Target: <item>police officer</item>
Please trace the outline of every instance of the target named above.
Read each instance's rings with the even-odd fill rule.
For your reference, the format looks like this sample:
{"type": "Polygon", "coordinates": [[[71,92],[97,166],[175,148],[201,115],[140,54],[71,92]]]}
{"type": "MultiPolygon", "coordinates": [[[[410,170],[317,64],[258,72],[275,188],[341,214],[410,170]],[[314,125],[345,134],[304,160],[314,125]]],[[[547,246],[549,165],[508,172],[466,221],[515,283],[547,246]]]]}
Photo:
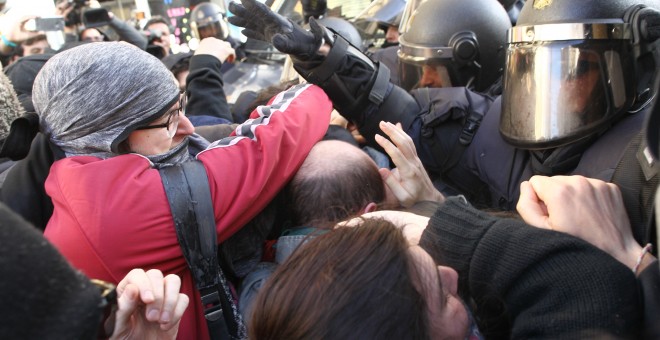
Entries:
{"type": "MultiPolygon", "coordinates": [[[[242,0],[249,11],[236,4],[231,7],[238,17],[231,22],[259,32],[255,37],[272,41],[276,48],[293,56],[299,73],[325,90],[340,113],[356,123],[365,138],[372,141],[380,121],[400,122],[415,142],[420,158],[431,175],[441,179],[457,191],[493,207],[513,210],[519,195],[519,184],[534,174],[577,174],[609,181],[618,179],[617,166],[629,155],[636,155],[635,139],[641,129],[644,114],[655,94],[656,68],[658,61],[656,23],[660,17],[658,0],[627,0],[603,2],[562,0],[546,1],[526,1],[515,26],[508,34],[503,94],[488,105],[484,95],[459,87],[447,89],[455,94],[447,100],[434,101],[432,96],[412,95],[388,82],[387,69],[362,57],[360,53],[346,44],[341,37],[311,22],[311,32],[303,31],[276,17],[266,8],[251,0],[242,0]],[[331,48],[327,54],[318,52],[322,41],[331,48]]],[[[625,197],[637,211],[646,211],[648,206],[636,188],[622,188],[625,197]]],[[[636,237],[641,244],[649,241],[644,216],[637,226],[636,237]]],[[[485,85],[480,78],[472,82],[476,91],[483,90],[485,85]]],[[[483,5],[486,0],[464,0],[455,5],[478,1],[483,5]]],[[[418,7],[417,15],[428,1],[418,7]]]]}
{"type": "Polygon", "coordinates": [[[501,75],[504,64],[504,48],[506,41],[506,32],[511,26],[504,8],[496,1],[452,1],[427,1],[416,7],[414,1],[409,1],[403,15],[401,28],[402,34],[399,39],[400,47],[398,51],[400,86],[407,90],[419,87],[455,87],[462,86],[482,92],[486,91],[501,75]]]}
{"type": "Polygon", "coordinates": [[[190,15],[190,24],[192,35],[199,40],[209,37],[214,37],[218,39],[224,40],[229,42],[235,50],[237,59],[242,61],[245,57],[245,52],[239,40],[231,36],[227,20],[227,11],[224,7],[224,2],[222,2],[223,6],[209,2],[203,2],[194,7],[190,15]]]}

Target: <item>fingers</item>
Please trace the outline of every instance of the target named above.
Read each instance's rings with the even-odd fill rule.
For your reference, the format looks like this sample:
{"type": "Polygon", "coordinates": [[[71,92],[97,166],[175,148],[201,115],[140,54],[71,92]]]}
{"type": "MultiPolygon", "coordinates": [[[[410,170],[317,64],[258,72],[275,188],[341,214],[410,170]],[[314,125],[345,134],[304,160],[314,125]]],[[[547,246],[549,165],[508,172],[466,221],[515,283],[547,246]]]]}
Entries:
{"type": "MultiPolygon", "coordinates": [[[[171,323],[178,301],[181,284],[180,278],[176,275],[171,274],[164,277],[164,294],[162,306],[160,315],[160,319],[159,319],[161,323],[171,323]]],[[[155,308],[159,308],[161,306],[156,305],[155,308]]],[[[146,308],[150,308],[149,304],[146,308]]]]}
{"type": "MultiPolygon", "coordinates": [[[[168,333],[165,338],[175,338],[180,321],[189,303],[189,297],[184,294],[180,293],[181,281],[178,276],[171,274],[164,277],[161,271],[153,269],[146,272],[141,269],[134,269],[117,285],[118,299],[118,309],[116,318],[114,338],[125,338],[127,334],[140,334],[151,327],[155,326],[168,333]],[[141,315],[147,318],[138,317],[141,315]]],[[[136,335],[139,339],[141,335],[136,335]]]]}
{"type": "Polygon", "coordinates": [[[266,40],[265,36],[261,33],[257,31],[250,29],[246,28],[241,31],[243,35],[247,36],[246,37],[262,41],[266,41],[266,40]]]}
{"type": "Polygon", "coordinates": [[[173,312],[171,321],[167,323],[164,323],[160,326],[162,330],[167,331],[177,327],[183,315],[189,304],[189,297],[182,293],[177,293],[178,298],[173,312]]]}
{"type": "Polygon", "coordinates": [[[146,313],[147,320],[152,321],[159,321],[161,313],[161,308],[163,304],[165,291],[164,285],[158,283],[162,283],[164,279],[161,271],[152,269],[146,272],[146,274],[150,281],[151,290],[152,290],[154,298],[152,302],[143,301],[147,304],[146,313]]]}
{"type": "MultiPolygon", "coordinates": [[[[241,27],[245,27],[247,25],[247,21],[244,17],[244,15],[243,15],[235,14],[237,15],[228,18],[229,23],[233,24],[233,25],[241,27]]],[[[245,9],[241,7],[240,11],[245,11],[245,9]]],[[[233,11],[231,11],[235,13],[237,12],[233,11]]]]}
{"type": "Polygon", "coordinates": [[[516,207],[518,212],[526,223],[539,228],[547,229],[551,229],[548,220],[549,217],[544,203],[540,200],[531,184],[527,181],[521,183],[520,193],[520,197],[516,207]]]}
{"type": "Polygon", "coordinates": [[[130,333],[131,317],[137,310],[139,306],[139,290],[137,285],[130,283],[125,283],[122,287],[122,293],[119,293],[119,286],[117,286],[118,294],[117,304],[118,308],[115,317],[115,324],[111,339],[116,339],[123,338],[126,333],[130,333]]]}
{"type": "Polygon", "coordinates": [[[228,6],[229,11],[234,14],[234,16],[228,17],[228,19],[230,23],[234,24],[233,20],[239,19],[240,18],[246,16],[247,12],[247,11],[244,6],[235,1],[231,1],[228,6]]]}
{"type": "Polygon", "coordinates": [[[137,286],[140,292],[142,300],[145,300],[146,304],[152,302],[154,298],[151,288],[151,283],[144,270],[140,269],[133,269],[121,280],[117,286],[117,294],[122,295],[124,291],[129,284],[133,284],[137,286]]]}
{"type": "Polygon", "coordinates": [[[402,152],[407,158],[417,155],[416,150],[414,143],[409,135],[403,130],[399,122],[396,126],[390,122],[386,122],[380,121],[379,126],[381,129],[392,141],[402,152]]]}
{"type": "Polygon", "coordinates": [[[248,12],[253,13],[265,13],[270,12],[270,9],[266,6],[260,2],[255,0],[241,0],[242,3],[244,7],[248,12]]]}
{"type": "Polygon", "coordinates": [[[404,207],[408,207],[412,206],[415,202],[415,198],[402,184],[398,176],[390,175],[385,178],[384,181],[386,185],[394,196],[399,201],[400,205],[404,207]]]}

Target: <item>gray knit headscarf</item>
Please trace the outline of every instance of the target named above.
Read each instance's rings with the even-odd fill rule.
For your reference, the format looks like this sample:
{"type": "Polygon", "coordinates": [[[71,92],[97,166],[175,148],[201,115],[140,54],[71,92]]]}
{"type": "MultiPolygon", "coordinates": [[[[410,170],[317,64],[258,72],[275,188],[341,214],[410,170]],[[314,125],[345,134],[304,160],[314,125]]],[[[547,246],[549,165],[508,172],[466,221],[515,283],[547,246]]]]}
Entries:
{"type": "Polygon", "coordinates": [[[12,85],[10,81],[6,75],[0,71],[0,140],[4,139],[8,135],[12,121],[22,115],[24,111],[19,101],[12,85]]]}
{"type": "MultiPolygon", "coordinates": [[[[44,66],[35,79],[32,97],[36,112],[40,115],[41,130],[49,137],[52,143],[62,149],[66,156],[87,155],[108,158],[119,154],[118,146],[135,128],[147,125],[163,115],[175,104],[179,97],[179,90],[173,75],[158,59],[132,45],[116,42],[98,42],[79,46],[53,56],[44,66]]],[[[174,158],[188,158],[187,141],[165,154],[147,157],[156,163],[174,158]]]]}

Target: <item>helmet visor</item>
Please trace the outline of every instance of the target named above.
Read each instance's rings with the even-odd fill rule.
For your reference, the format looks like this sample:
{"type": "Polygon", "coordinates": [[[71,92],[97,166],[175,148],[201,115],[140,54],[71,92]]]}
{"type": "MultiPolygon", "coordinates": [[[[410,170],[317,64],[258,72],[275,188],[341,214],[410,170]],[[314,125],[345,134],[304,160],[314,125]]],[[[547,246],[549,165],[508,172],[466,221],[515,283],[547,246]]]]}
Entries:
{"type": "Polygon", "coordinates": [[[447,68],[442,62],[415,63],[405,62],[399,59],[399,73],[400,87],[401,87],[408,91],[418,88],[422,88],[426,87],[431,88],[452,87],[451,79],[447,68]]]}
{"type": "Polygon", "coordinates": [[[227,25],[223,18],[219,18],[219,20],[208,23],[203,25],[197,24],[191,25],[192,30],[195,37],[201,40],[208,37],[214,37],[222,40],[226,40],[229,33],[227,25]]]}
{"type": "Polygon", "coordinates": [[[502,100],[502,113],[500,121],[500,132],[507,141],[516,146],[526,148],[546,148],[560,146],[586,136],[602,127],[630,105],[632,87],[629,80],[631,76],[622,70],[631,70],[625,40],[571,40],[550,42],[523,42],[510,44],[508,48],[502,100]]]}

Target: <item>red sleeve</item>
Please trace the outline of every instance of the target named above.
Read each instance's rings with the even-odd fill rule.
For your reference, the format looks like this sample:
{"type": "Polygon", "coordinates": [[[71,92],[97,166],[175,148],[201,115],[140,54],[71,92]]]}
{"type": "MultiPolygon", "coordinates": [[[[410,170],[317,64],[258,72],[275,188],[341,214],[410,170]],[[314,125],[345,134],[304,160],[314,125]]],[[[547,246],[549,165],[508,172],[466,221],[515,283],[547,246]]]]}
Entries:
{"type": "Polygon", "coordinates": [[[260,106],[251,114],[251,118],[236,128],[236,135],[217,141],[196,157],[204,163],[207,170],[214,207],[219,243],[227,239],[265,207],[295,173],[301,165],[312,146],[323,137],[328,128],[332,104],[324,92],[316,85],[302,84],[293,87],[277,95],[268,106],[260,106]]]}

